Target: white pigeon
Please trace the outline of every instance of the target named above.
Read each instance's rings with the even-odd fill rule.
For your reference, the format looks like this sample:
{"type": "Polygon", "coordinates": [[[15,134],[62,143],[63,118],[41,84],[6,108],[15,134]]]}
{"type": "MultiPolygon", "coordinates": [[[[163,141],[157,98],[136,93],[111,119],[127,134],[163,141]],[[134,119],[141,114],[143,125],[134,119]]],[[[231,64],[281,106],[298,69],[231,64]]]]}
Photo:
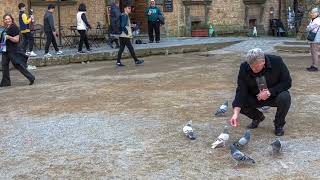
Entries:
{"type": "Polygon", "coordinates": [[[230,148],[232,157],[237,163],[237,165],[242,164],[255,164],[255,161],[251,158],[243,153],[239,150],[232,144],[231,143],[230,148]]]}
{"type": "Polygon", "coordinates": [[[233,144],[238,148],[240,148],[244,146],[249,143],[249,142],[251,138],[251,134],[250,130],[247,130],[244,135],[243,137],[242,137],[236,142],[233,144]]]}
{"type": "Polygon", "coordinates": [[[215,115],[218,116],[222,115],[226,113],[228,109],[228,101],[227,100],[223,103],[225,104],[222,104],[216,112],[215,115]]]}
{"type": "Polygon", "coordinates": [[[225,126],[224,129],[223,133],[220,134],[217,139],[213,144],[212,142],[212,146],[211,148],[213,149],[223,147],[225,147],[226,142],[230,139],[229,138],[228,126],[225,126]]]}
{"type": "Polygon", "coordinates": [[[192,125],[192,121],[191,120],[183,127],[183,131],[186,136],[190,139],[192,140],[196,139],[193,131],[192,125]]]}
{"type": "Polygon", "coordinates": [[[275,139],[271,144],[272,148],[272,152],[273,154],[277,154],[281,153],[283,147],[283,143],[279,140],[281,139],[275,139]]]}

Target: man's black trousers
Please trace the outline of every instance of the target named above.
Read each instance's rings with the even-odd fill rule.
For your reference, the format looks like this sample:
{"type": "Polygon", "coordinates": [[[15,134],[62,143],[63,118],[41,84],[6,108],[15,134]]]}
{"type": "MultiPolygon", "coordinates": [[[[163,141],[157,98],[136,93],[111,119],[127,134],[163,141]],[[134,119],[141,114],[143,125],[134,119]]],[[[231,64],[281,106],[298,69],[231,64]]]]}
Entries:
{"type": "Polygon", "coordinates": [[[152,42],[154,41],[154,38],[153,31],[155,31],[155,39],[157,42],[160,41],[160,23],[157,21],[148,21],[148,29],[149,41],[152,42]]]}
{"type": "Polygon", "coordinates": [[[53,34],[53,32],[45,32],[47,41],[46,40],[45,49],[45,50],[46,55],[49,51],[50,44],[52,43],[54,47],[55,51],[59,51],[58,46],[56,40],[56,39],[53,34]]]}
{"type": "Polygon", "coordinates": [[[288,91],[284,91],[279,94],[279,95],[275,97],[271,97],[264,101],[258,101],[256,97],[251,96],[247,97],[247,105],[246,103],[244,107],[242,107],[240,112],[248,117],[253,120],[260,120],[263,114],[263,113],[256,109],[265,106],[277,107],[277,111],[275,116],[274,123],[275,127],[282,127],[286,124],[285,118],[287,114],[291,104],[291,97],[289,92],[288,91]]]}
{"type": "Polygon", "coordinates": [[[128,48],[131,55],[136,62],[138,60],[136,56],[135,52],[131,43],[131,39],[129,38],[120,37],[119,39],[120,43],[120,49],[119,47],[117,62],[120,62],[122,54],[125,48],[126,45],[127,47],[128,48]]]}

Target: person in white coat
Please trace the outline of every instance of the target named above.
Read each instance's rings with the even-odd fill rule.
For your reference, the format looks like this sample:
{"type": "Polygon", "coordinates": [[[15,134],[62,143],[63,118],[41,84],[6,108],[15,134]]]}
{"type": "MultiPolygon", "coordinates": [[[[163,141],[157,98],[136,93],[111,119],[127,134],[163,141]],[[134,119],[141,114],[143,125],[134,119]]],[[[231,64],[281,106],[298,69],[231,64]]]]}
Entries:
{"type": "Polygon", "coordinates": [[[306,67],[307,71],[313,72],[318,71],[318,52],[320,41],[320,24],[319,9],[317,8],[313,8],[310,13],[311,20],[309,24],[306,29],[307,32],[311,31],[315,33],[317,33],[315,37],[314,41],[309,41],[311,54],[312,62],[311,66],[307,68],[306,67]]]}
{"type": "Polygon", "coordinates": [[[86,17],[86,8],[85,4],[81,3],[79,6],[78,12],[77,15],[77,29],[80,35],[80,39],[78,49],[78,53],[83,53],[85,52],[81,50],[84,42],[87,50],[87,51],[91,51],[88,40],[87,35],[87,30],[90,29],[91,29],[91,27],[86,17]]]}

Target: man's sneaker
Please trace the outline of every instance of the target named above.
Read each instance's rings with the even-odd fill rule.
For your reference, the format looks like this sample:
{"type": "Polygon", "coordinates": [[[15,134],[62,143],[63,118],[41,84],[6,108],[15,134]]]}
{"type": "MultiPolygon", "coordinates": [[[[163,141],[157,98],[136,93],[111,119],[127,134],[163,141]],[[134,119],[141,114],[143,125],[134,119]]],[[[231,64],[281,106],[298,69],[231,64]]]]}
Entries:
{"type": "Polygon", "coordinates": [[[265,119],[265,116],[263,115],[262,114],[261,118],[260,118],[257,120],[252,120],[252,121],[247,127],[247,128],[252,129],[254,129],[258,127],[261,122],[265,119]]]}
{"type": "Polygon", "coordinates": [[[35,80],[36,79],[33,79],[29,81],[29,85],[33,85],[35,80]]]}
{"type": "Polygon", "coordinates": [[[149,39],[149,43],[153,43],[155,41],[150,41],[149,39]]]}
{"type": "Polygon", "coordinates": [[[90,49],[87,49],[88,52],[92,52],[94,50],[90,49]]]}
{"type": "Polygon", "coordinates": [[[25,55],[30,56],[30,52],[26,52],[25,55]]]}
{"type": "Polygon", "coordinates": [[[278,136],[283,136],[284,134],[284,132],[283,127],[276,127],[275,130],[275,135],[278,136]]]}
{"type": "Polygon", "coordinates": [[[80,54],[84,54],[86,52],[82,51],[79,51],[76,53],[80,54]]]}
{"type": "Polygon", "coordinates": [[[311,66],[307,68],[305,69],[310,72],[314,72],[318,71],[318,68],[312,65],[313,66],[311,66]]]}
{"type": "Polygon", "coordinates": [[[35,53],[33,52],[35,51],[31,51],[29,54],[30,57],[34,57],[38,55],[35,53]]]}
{"type": "Polygon", "coordinates": [[[51,57],[53,56],[49,53],[46,53],[44,56],[46,58],[51,57]]]}
{"type": "Polygon", "coordinates": [[[117,62],[116,65],[120,67],[126,66],[120,62],[117,62]]]}
{"type": "Polygon", "coordinates": [[[56,55],[60,55],[64,53],[62,51],[58,51],[57,50],[56,55]]]}
{"type": "Polygon", "coordinates": [[[136,60],[135,63],[135,64],[139,65],[137,64],[143,64],[144,62],[144,60],[136,60]]]}
{"type": "Polygon", "coordinates": [[[156,43],[160,43],[160,41],[156,41],[156,43]]]}

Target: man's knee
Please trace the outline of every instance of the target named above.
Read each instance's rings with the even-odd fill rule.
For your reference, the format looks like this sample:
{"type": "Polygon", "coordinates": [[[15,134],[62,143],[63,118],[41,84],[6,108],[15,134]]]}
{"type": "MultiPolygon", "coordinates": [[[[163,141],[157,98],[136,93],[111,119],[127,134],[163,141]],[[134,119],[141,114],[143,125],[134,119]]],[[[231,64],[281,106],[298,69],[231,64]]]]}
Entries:
{"type": "Polygon", "coordinates": [[[289,105],[290,107],[291,101],[291,96],[289,92],[290,91],[284,91],[280,93],[276,98],[276,103],[279,105],[289,105]]]}

